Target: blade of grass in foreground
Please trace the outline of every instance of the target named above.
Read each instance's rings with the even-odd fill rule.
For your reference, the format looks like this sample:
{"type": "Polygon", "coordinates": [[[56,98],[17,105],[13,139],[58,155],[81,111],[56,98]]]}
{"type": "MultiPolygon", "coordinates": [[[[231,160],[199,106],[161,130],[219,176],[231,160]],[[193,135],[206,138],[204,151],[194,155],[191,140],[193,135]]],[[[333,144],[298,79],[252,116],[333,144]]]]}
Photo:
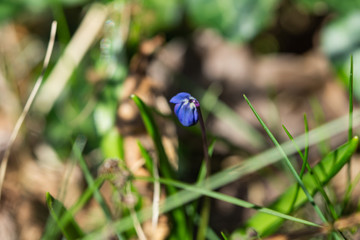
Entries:
{"type": "Polygon", "coordinates": [[[154,163],[154,162],[152,158],[148,152],[145,148],[141,143],[140,141],[137,141],[138,147],[140,151],[142,157],[144,158],[145,162],[145,166],[146,168],[153,177],[153,172],[152,170],[154,166],[153,167],[154,163]]]}
{"type": "MultiPolygon", "coordinates": [[[[95,181],[89,170],[85,161],[83,157],[82,156],[82,150],[85,145],[86,141],[84,138],[78,137],[75,142],[73,146],[73,150],[75,157],[79,160],[79,164],[83,172],[86,181],[90,188],[94,190],[93,193],[95,199],[98,203],[103,211],[105,215],[107,222],[112,222],[112,215],[110,209],[101,194],[97,187],[96,189],[95,186],[95,181]]],[[[120,233],[116,233],[118,239],[122,239],[122,237],[120,233]]]]}
{"type": "MultiPolygon", "coordinates": [[[[163,184],[169,185],[184,189],[192,192],[196,192],[209,197],[220,200],[239,206],[246,208],[250,208],[263,213],[278,217],[296,222],[304,224],[315,227],[321,227],[318,224],[305,220],[288,215],[274,210],[256,205],[234,197],[224,194],[206,189],[204,186],[192,185],[184,183],[169,179],[158,179],[163,184]]],[[[138,180],[154,181],[154,178],[140,177],[139,176],[138,180]]]]}
{"type": "Polygon", "coordinates": [[[349,123],[348,136],[349,142],[352,138],[353,134],[353,57],[351,54],[351,63],[350,70],[349,87],[349,123]]]}
{"type": "MultiPolygon", "coordinates": [[[[312,111],[313,117],[314,115],[315,125],[316,127],[320,126],[325,123],[325,115],[324,111],[322,107],[319,99],[315,97],[311,97],[313,98],[310,98],[310,104],[312,111]]],[[[324,139],[323,141],[319,142],[316,146],[321,155],[321,156],[325,156],[327,153],[331,151],[331,149],[329,139],[324,139]]]]}
{"type": "Polygon", "coordinates": [[[222,232],[221,233],[221,234],[224,240],[228,240],[227,236],[222,232]]]}
{"type": "Polygon", "coordinates": [[[360,180],[360,171],[355,177],[351,184],[347,187],[342,204],[340,212],[340,216],[341,215],[347,210],[348,204],[351,198],[351,195],[355,187],[356,187],[360,180]]]}
{"type": "MultiPolygon", "coordinates": [[[[305,171],[306,167],[308,167],[308,171],[312,170],[311,169],[308,163],[308,152],[309,148],[308,143],[308,124],[306,116],[304,113],[305,136],[305,145],[304,154],[302,153],[300,149],[296,144],[293,137],[284,125],[282,125],[283,128],[286,133],[291,141],[292,141],[301,158],[303,162],[301,170],[299,175],[302,180],[303,175],[305,171]]],[[[291,204],[292,208],[296,200],[300,189],[300,185],[298,184],[297,183],[296,192],[296,193],[293,200],[291,204]]]]}
{"type": "MultiPolygon", "coordinates": [[[[305,166],[307,169],[309,173],[313,178],[313,179],[316,184],[317,189],[320,193],[324,199],[326,203],[326,207],[327,207],[333,219],[334,220],[338,219],[338,216],[335,209],[333,204],[331,203],[330,199],[324,189],[317,175],[314,173],[307,160],[308,151],[308,147],[305,147],[305,154],[303,155],[295,142],[293,137],[283,124],[283,127],[286,133],[290,139],[293,143],[303,161],[304,162],[303,167],[305,166]]],[[[305,126],[305,132],[307,132],[308,131],[307,126],[308,126],[306,118],[306,115],[304,115],[305,126]]],[[[296,194],[294,198],[293,204],[296,200],[298,195],[296,194]]],[[[300,176],[302,176],[303,171],[301,171],[300,176]]],[[[297,189],[299,188],[298,186],[297,189]]]]}
{"type": "Polygon", "coordinates": [[[69,224],[72,220],[74,215],[88,202],[93,195],[93,192],[101,186],[104,180],[103,178],[99,178],[97,179],[96,179],[94,184],[92,187],[88,187],[79,198],[75,204],[66,211],[63,215],[59,216],[59,223],[53,222],[56,221],[48,220],[48,221],[45,228],[44,233],[41,239],[44,240],[51,239],[56,239],[57,234],[58,236],[59,228],[53,224],[58,224],[61,226],[65,226],[69,224]]]}
{"type": "Polygon", "coordinates": [[[165,177],[169,178],[173,178],[175,175],[171,166],[169,162],[168,158],[166,154],[161,140],[161,136],[159,132],[154,119],[149,108],[140,98],[135,95],[130,96],[137,106],[139,110],[145,126],[148,133],[152,139],[156,148],[157,153],[159,158],[159,164],[161,172],[165,177]]]}
{"type": "MultiPolygon", "coordinates": [[[[153,208],[152,219],[152,224],[153,232],[155,232],[157,227],[159,217],[159,213],[160,191],[160,183],[157,181],[154,182],[153,201],[153,205],[152,210],[153,208]]],[[[152,177],[153,177],[158,180],[159,176],[159,175],[157,167],[158,167],[155,161],[150,155],[139,141],[138,142],[138,146],[142,156],[145,160],[145,165],[152,177]]]]}
{"type": "MultiPolygon", "coordinates": [[[[145,126],[148,133],[152,139],[154,143],[157,153],[159,161],[159,166],[161,174],[167,178],[175,178],[175,174],[170,164],[162,143],[160,134],[150,109],[140,98],[135,95],[131,95],[132,100],[134,101],[137,106],[139,110],[145,126]]],[[[189,232],[186,225],[187,221],[183,210],[179,208],[174,210],[172,214],[173,215],[177,237],[180,239],[186,239],[190,237],[189,232]]],[[[176,194],[177,190],[171,186],[167,188],[168,194],[173,195],[171,194],[176,194]]]]}
{"type": "MultiPolygon", "coordinates": [[[[61,202],[57,200],[53,197],[47,191],[46,196],[46,201],[51,215],[53,220],[54,220],[59,228],[66,238],[66,239],[70,240],[82,238],[84,235],[83,231],[82,231],[77,223],[73,217],[71,213],[68,212],[68,211],[61,202]],[[66,214],[70,215],[68,220],[65,224],[60,221],[61,217],[65,215],[66,214]]],[[[50,239],[46,235],[41,239],[50,239]]]]}
{"type": "MultiPolygon", "coordinates": [[[[210,203],[210,199],[206,196],[203,200],[201,209],[200,216],[198,223],[198,230],[196,239],[198,240],[202,240],[206,238],[210,215],[210,207],[211,207],[210,203]]],[[[205,161],[202,161],[201,167],[198,175],[197,184],[201,184],[202,181],[205,181],[208,176],[207,165],[206,159],[205,161]]],[[[209,161],[210,161],[213,151],[215,143],[215,141],[213,141],[207,150],[208,152],[209,161]]],[[[195,201],[194,204],[196,210],[198,203],[199,205],[199,201],[195,201]]]]}
{"type": "MultiPolygon", "coordinates": [[[[351,141],[341,146],[334,151],[330,153],[315,166],[311,169],[319,179],[321,186],[325,186],[341,169],[349,160],[356,150],[358,145],[358,137],[354,137],[351,141]]],[[[260,236],[266,236],[275,232],[280,226],[284,220],[280,218],[261,213],[257,213],[251,218],[247,222],[244,227],[235,232],[240,233],[244,232],[248,228],[252,228],[256,230],[260,236]]],[[[268,208],[288,214],[298,209],[307,202],[307,197],[302,190],[299,193],[297,199],[293,207],[289,206],[289,202],[293,199],[296,192],[296,183],[282,193],[282,195],[268,208]]],[[[318,190],[317,184],[312,175],[309,172],[304,175],[303,180],[305,186],[313,197],[318,190]]]]}
{"type": "MultiPolygon", "coordinates": [[[[353,134],[353,57],[351,54],[350,78],[349,79],[349,123],[348,136],[349,142],[352,138],[353,134]]],[[[351,183],[351,161],[348,162],[347,171],[347,185],[348,187],[351,183]]]]}
{"type": "MultiPolygon", "coordinates": [[[[94,179],[93,178],[81,153],[81,148],[77,145],[82,144],[80,145],[85,145],[85,139],[82,139],[78,138],[73,146],[73,150],[75,157],[79,160],[79,164],[83,172],[86,181],[90,188],[92,188],[95,183],[94,179]]],[[[111,211],[110,210],[102,196],[98,190],[99,189],[95,189],[94,193],[94,197],[101,207],[108,221],[111,221],[112,219],[111,211]]]]}
{"type": "Polygon", "coordinates": [[[305,186],[303,182],[292,165],[286,154],[283,149],[270,131],[260,117],[250,102],[245,95],[243,95],[246,101],[250,107],[254,114],[269,136],[270,138],[284,158],[285,162],[289,169],[292,174],[300,186],[303,190],[308,200],[311,204],[320,218],[325,224],[327,221],[325,217],[318,206],[317,206],[313,198],[308,191],[305,186]]]}

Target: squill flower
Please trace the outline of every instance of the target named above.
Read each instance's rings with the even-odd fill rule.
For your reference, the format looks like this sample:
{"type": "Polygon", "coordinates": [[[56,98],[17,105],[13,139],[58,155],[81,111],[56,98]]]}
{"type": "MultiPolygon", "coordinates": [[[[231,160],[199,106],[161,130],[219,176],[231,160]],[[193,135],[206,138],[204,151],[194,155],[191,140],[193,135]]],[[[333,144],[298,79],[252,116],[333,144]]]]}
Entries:
{"type": "Polygon", "coordinates": [[[200,105],[198,101],[188,93],[184,92],[180,92],[182,93],[179,93],[175,96],[171,98],[170,102],[175,104],[174,111],[179,120],[181,124],[188,127],[194,125],[198,122],[199,118],[198,108],[200,105]]]}

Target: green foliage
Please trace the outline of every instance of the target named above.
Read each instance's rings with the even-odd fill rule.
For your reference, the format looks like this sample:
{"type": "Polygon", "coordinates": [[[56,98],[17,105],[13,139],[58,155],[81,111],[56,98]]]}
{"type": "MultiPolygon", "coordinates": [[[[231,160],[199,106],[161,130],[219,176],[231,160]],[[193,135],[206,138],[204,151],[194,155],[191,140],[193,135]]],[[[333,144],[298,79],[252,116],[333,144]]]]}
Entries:
{"type": "Polygon", "coordinates": [[[341,15],[351,12],[355,11],[360,8],[360,1],[358,0],[347,1],[329,0],[294,0],[298,3],[307,9],[316,13],[321,13],[325,11],[330,10],[335,12],[341,15]]]}
{"type": "Polygon", "coordinates": [[[56,239],[59,228],[67,240],[73,240],[78,239],[84,237],[84,234],[71,214],[67,210],[61,202],[52,197],[50,193],[46,193],[46,201],[53,220],[48,223],[50,230],[42,238],[43,240],[50,239],[56,239]],[[68,219],[65,223],[60,220],[64,215],[68,215],[68,219]],[[54,224],[52,221],[56,222],[58,229],[54,226],[54,224]]]}
{"type": "Polygon", "coordinates": [[[244,97],[254,114],[276,147],[282,155],[285,161],[285,162],[291,173],[294,177],[304,192],[308,200],[312,205],[322,221],[326,223],[327,221],[325,217],[318,206],[315,203],[313,198],[307,189],[304,183],[300,177],[299,176],[295,169],[292,165],[286,154],[281,146],[278,142],[265,124],[260,117],[250,102],[244,94],[244,97]]]}
{"type": "Polygon", "coordinates": [[[134,95],[131,96],[131,97],[139,109],[145,126],[148,133],[152,139],[156,148],[157,153],[159,158],[159,162],[160,170],[164,177],[173,178],[175,175],[174,171],[171,166],[168,159],[163,146],[160,133],[153,117],[151,111],[147,105],[138,97],[134,95]]]}
{"type": "MultiPolygon", "coordinates": [[[[350,142],[345,144],[329,154],[323,159],[312,169],[321,182],[322,186],[325,186],[341,169],[351,158],[358,146],[358,138],[354,137],[350,142]]],[[[247,221],[244,228],[237,231],[242,232],[247,228],[254,228],[260,236],[266,236],[275,232],[280,227],[284,220],[283,218],[276,217],[265,214],[259,212],[247,221]]],[[[289,214],[293,211],[297,210],[307,202],[307,197],[302,190],[297,196],[294,206],[290,206],[296,194],[296,183],[289,188],[273,203],[269,207],[270,209],[284,213],[289,214]]],[[[313,177],[310,173],[306,173],[303,178],[304,185],[308,191],[313,197],[318,190],[317,185],[313,177]]]]}
{"type": "Polygon", "coordinates": [[[326,25],[322,32],[321,39],[321,43],[322,49],[331,59],[339,61],[344,61],[345,59],[349,59],[349,55],[358,49],[360,41],[360,37],[357,33],[357,27],[360,22],[360,12],[350,12],[349,14],[336,18],[326,25]]]}
{"type": "MultiPolygon", "coordinates": [[[[319,225],[305,220],[290,216],[274,210],[256,205],[237,198],[213,191],[207,189],[206,182],[201,185],[191,185],[183,183],[168,179],[159,179],[160,182],[164,184],[173,186],[187,190],[195,193],[200,193],[203,195],[210,197],[230,203],[239,206],[246,208],[251,208],[256,210],[267,215],[279,217],[282,219],[286,219],[308,225],[310,226],[319,227],[319,225]]],[[[153,181],[153,178],[143,178],[144,180],[153,181]]]]}
{"type": "Polygon", "coordinates": [[[33,14],[36,14],[43,11],[47,8],[49,7],[56,2],[66,5],[79,5],[80,3],[84,3],[88,1],[89,0],[55,0],[51,1],[41,0],[15,0],[17,1],[9,0],[2,0],[0,3],[0,23],[5,20],[6,20],[10,19],[14,17],[14,15],[18,15],[24,12],[25,11],[29,11],[33,14]]]}
{"type": "Polygon", "coordinates": [[[182,9],[182,0],[169,0],[165,1],[159,0],[147,0],[138,5],[138,12],[133,18],[130,24],[130,31],[129,35],[128,44],[133,46],[138,44],[142,39],[146,37],[150,37],[161,31],[174,27],[179,24],[183,14],[182,9]]]}
{"type": "Polygon", "coordinates": [[[255,0],[245,0],[241,1],[231,0],[186,0],[186,5],[190,20],[197,26],[214,28],[230,40],[240,42],[246,42],[252,39],[266,26],[271,22],[275,10],[278,4],[279,0],[269,0],[265,1],[255,0]]]}
{"type": "MultiPolygon", "coordinates": [[[[349,86],[350,84],[349,78],[353,78],[354,86],[360,85],[360,77],[356,75],[351,75],[354,73],[348,70],[351,68],[351,61],[349,56],[353,55],[355,59],[360,59],[360,37],[358,33],[358,27],[360,23],[360,11],[348,11],[332,20],[321,30],[321,48],[325,54],[329,57],[333,64],[339,77],[345,85],[349,86]]],[[[358,99],[360,99],[360,89],[355,87],[354,90],[354,96],[358,99]]],[[[352,2],[344,1],[339,5],[345,4],[351,6],[352,10],[355,9],[352,2]]],[[[354,4],[360,5],[360,1],[355,1],[354,4]]]]}
{"type": "MultiPolygon", "coordinates": [[[[95,181],[89,170],[85,161],[82,156],[80,148],[76,142],[73,146],[73,151],[75,156],[78,160],[86,181],[90,188],[94,188],[94,193],[94,197],[101,207],[108,221],[111,221],[112,219],[111,211],[110,210],[98,189],[97,189],[93,187],[95,186],[95,181]]],[[[79,144],[85,144],[85,142],[79,144]]]]}
{"type": "Polygon", "coordinates": [[[101,141],[101,148],[104,158],[114,158],[123,160],[124,158],[124,151],[123,138],[116,127],[114,127],[104,135],[101,141]]]}

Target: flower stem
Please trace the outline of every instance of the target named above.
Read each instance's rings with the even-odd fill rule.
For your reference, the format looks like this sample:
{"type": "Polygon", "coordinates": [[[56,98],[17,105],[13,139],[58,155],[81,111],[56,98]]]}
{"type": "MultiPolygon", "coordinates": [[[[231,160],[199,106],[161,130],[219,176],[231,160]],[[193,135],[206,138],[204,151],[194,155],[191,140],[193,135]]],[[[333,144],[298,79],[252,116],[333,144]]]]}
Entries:
{"type": "MultiPolygon", "coordinates": [[[[210,198],[208,197],[204,197],[203,201],[203,205],[201,210],[200,217],[199,226],[197,234],[197,240],[202,240],[206,239],[206,231],[208,227],[210,215],[210,198]]],[[[206,168],[206,175],[205,179],[206,181],[209,177],[211,172],[210,160],[208,152],[208,146],[206,136],[206,131],[204,122],[200,107],[201,106],[197,106],[197,110],[199,115],[199,120],[201,129],[203,146],[204,157],[206,168]]],[[[205,187],[207,186],[207,182],[205,182],[205,187]]]]}
{"type": "Polygon", "coordinates": [[[201,129],[202,137],[203,147],[204,157],[206,165],[206,179],[210,174],[211,170],[210,161],[208,153],[208,146],[206,136],[206,131],[204,122],[201,111],[200,106],[198,107],[197,108],[199,116],[199,120],[201,129]]]}

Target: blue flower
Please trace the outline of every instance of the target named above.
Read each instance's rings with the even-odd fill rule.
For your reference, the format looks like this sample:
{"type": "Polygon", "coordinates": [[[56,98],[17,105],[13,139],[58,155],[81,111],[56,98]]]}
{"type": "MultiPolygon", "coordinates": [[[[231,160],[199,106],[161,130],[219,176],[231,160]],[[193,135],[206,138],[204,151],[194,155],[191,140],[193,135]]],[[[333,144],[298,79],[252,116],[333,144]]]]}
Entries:
{"type": "Polygon", "coordinates": [[[179,93],[175,96],[171,98],[170,102],[175,104],[174,111],[179,120],[181,124],[188,127],[189,126],[195,125],[198,121],[199,117],[198,109],[197,109],[200,105],[198,101],[188,93],[184,92],[180,92],[182,93],[179,93]]]}

